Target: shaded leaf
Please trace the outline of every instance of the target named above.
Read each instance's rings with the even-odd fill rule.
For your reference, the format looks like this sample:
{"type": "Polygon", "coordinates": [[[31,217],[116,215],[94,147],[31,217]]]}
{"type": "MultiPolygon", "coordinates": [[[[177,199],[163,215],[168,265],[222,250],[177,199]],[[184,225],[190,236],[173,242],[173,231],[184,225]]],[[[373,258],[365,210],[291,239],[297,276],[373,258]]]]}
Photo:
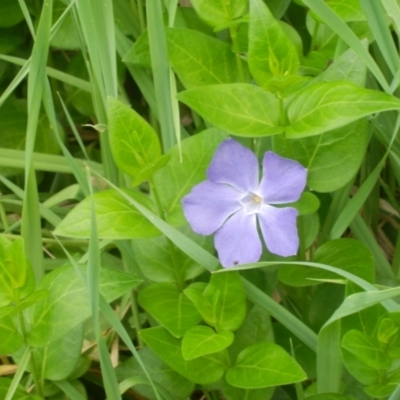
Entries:
{"type": "Polygon", "coordinates": [[[201,316],[191,301],[174,284],[168,283],[156,283],[148,286],[139,292],[138,300],[140,305],[166,328],[176,337],[182,337],[186,331],[195,326],[201,320],[201,316]]]}
{"type": "Polygon", "coordinates": [[[217,355],[209,355],[186,361],[183,357],[181,351],[181,341],[173,336],[163,327],[144,329],[140,331],[140,335],[146,343],[162,360],[173,368],[177,372],[192,382],[204,385],[213,383],[220,379],[224,371],[224,366],[217,355]]]}
{"type": "MultiPolygon", "coordinates": [[[[47,290],[50,294],[45,300],[28,309],[26,313],[30,324],[31,330],[28,334],[28,341],[31,346],[36,347],[42,347],[61,337],[81,323],[90,316],[91,312],[87,288],[85,283],[81,279],[73,267],[69,265],[54,270],[45,276],[38,285],[39,289],[47,290]]],[[[130,274],[121,271],[102,268],[100,272],[100,290],[106,301],[110,302],[118,298],[123,294],[140,284],[141,280],[130,274]]],[[[82,273],[86,274],[86,269],[82,269],[82,273]]]]}

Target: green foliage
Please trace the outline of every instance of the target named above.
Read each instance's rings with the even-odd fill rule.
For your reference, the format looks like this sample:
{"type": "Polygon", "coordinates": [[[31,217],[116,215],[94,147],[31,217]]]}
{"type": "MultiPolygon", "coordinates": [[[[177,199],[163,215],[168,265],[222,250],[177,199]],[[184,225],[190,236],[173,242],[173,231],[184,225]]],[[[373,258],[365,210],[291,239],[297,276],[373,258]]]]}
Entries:
{"type": "MultiPolygon", "coordinates": [[[[146,0],[64,1],[2,0],[0,12],[0,372],[11,376],[0,378],[0,399],[54,400],[137,397],[155,400],[182,400],[195,397],[232,400],[339,400],[396,399],[400,389],[400,315],[398,309],[400,266],[399,214],[400,150],[398,137],[400,104],[398,91],[400,12],[398,0],[212,0],[172,1],[146,0]],[[195,234],[185,217],[182,201],[198,184],[213,177],[208,169],[218,147],[231,135],[262,160],[267,150],[298,162],[307,169],[307,185],[298,201],[278,206],[296,208],[299,214],[292,234],[299,236],[298,253],[288,259],[263,250],[258,263],[236,266],[222,273],[211,236],[195,234]]],[[[241,174],[244,160],[237,159],[235,167],[241,174]]],[[[216,226],[216,243],[221,232],[216,226]]]]}

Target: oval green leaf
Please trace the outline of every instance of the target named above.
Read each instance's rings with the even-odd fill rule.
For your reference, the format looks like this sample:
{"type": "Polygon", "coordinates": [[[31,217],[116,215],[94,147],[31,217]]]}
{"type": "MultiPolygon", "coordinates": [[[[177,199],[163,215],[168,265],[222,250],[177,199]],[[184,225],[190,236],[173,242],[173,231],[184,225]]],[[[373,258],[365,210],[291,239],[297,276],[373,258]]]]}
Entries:
{"type": "Polygon", "coordinates": [[[287,111],[290,124],[285,131],[288,138],[299,138],[316,135],[341,127],[368,115],[379,112],[391,110],[395,110],[400,108],[400,100],[395,97],[382,92],[363,88],[346,81],[340,81],[336,82],[327,82],[316,84],[307,88],[294,97],[290,103],[287,111]]]}
{"type": "MultiPolygon", "coordinates": [[[[149,124],[137,113],[132,108],[118,100],[113,98],[108,98],[108,123],[109,137],[112,154],[118,167],[124,172],[133,178],[137,178],[141,171],[149,169],[149,165],[156,166],[153,161],[158,159],[161,155],[161,146],[157,134],[149,124]]],[[[141,179],[148,179],[146,173],[141,179]]],[[[139,185],[140,181],[135,183],[139,185]]]]}
{"type": "Polygon", "coordinates": [[[199,325],[188,330],[185,334],[182,341],[182,355],[185,360],[191,360],[206,355],[216,353],[223,350],[231,345],[235,335],[230,331],[224,331],[217,333],[211,328],[203,325],[199,325]]]}
{"type": "Polygon", "coordinates": [[[233,368],[228,369],[226,376],[227,381],[233,386],[245,389],[255,389],[288,384],[300,382],[306,379],[306,374],[295,360],[282,348],[274,343],[265,342],[263,343],[258,343],[248,347],[240,353],[233,368]]]}
{"type": "MultiPolygon", "coordinates": [[[[124,239],[154,237],[159,235],[159,232],[149,220],[144,217],[136,208],[130,205],[126,199],[114,190],[108,190],[93,194],[96,212],[98,233],[99,237],[103,239],[124,239]]],[[[61,236],[84,238],[90,238],[91,206],[92,202],[89,196],[76,206],[64,219],[57,227],[54,233],[61,236]]],[[[149,209],[153,209],[153,204],[149,198],[140,192],[126,189],[125,192],[130,196],[149,209]]]]}
{"type": "Polygon", "coordinates": [[[239,136],[255,137],[272,135],[284,132],[284,127],[280,126],[279,105],[278,99],[272,94],[254,85],[236,83],[238,84],[226,84],[206,86],[179,93],[177,97],[181,101],[186,104],[208,121],[218,128],[239,136]]]}

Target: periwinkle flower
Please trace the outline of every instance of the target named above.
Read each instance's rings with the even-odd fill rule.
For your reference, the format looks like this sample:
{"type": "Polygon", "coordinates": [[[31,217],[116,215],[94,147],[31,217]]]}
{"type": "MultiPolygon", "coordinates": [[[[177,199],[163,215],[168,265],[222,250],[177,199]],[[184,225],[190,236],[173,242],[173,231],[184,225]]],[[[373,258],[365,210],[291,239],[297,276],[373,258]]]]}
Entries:
{"type": "Polygon", "coordinates": [[[256,262],[261,258],[262,246],[257,227],[257,220],[266,246],[271,253],[286,257],[297,254],[299,243],[296,221],[298,213],[296,209],[291,207],[273,207],[277,205],[295,202],[299,199],[306,185],[307,170],[296,161],[284,158],[270,151],[266,152],[263,159],[263,175],[260,182],[258,161],[254,153],[232,139],[226,139],[218,148],[207,171],[207,179],[194,187],[190,193],[182,199],[184,213],[194,232],[204,235],[216,234],[214,240],[220,262],[223,267],[256,262]]]}

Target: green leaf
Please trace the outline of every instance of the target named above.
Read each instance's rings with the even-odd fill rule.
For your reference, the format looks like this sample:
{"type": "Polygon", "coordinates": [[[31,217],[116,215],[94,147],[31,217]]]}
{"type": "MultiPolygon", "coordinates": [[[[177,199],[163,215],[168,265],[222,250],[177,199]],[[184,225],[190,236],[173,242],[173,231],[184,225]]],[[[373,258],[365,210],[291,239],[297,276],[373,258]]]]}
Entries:
{"type": "MultiPolygon", "coordinates": [[[[171,255],[171,242],[163,235],[152,238],[132,240],[132,249],[135,256],[135,261],[146,277],[155,282],[177,282],[177,272],[184,282],[185,281],[192,279],[204,272],[204,268],[178,248],[174,246],[171,255]]],[[[186,236],[207,250],[212,254],[213,248],[211,236],[206,237],[195,234],[187,224],[181,230],[186,236]]]]}
{"type": "Polygon", "coordinates": [[[147,29],[144,29],[133,45],[124,56],[122,62],[130,64],[138,65],[142,67],[151,67],[151,62],[149,44],[149,38],[147,29]]]}
{"type": "Polygon", "coordinates": [[[344,81],[332,82],[320,83],[307,88],[294,97],[290,103],[287,110],[290,123],[286,130],[286,136],[289,138],[299,138],[316,135],[335,129],[350,123],[370,114],[390,110],[395,110],[400,108],[400,100],[392,96],[382,92],[359,87],[351,83],[344,81]]]}
{"type": "MultiPolygon", "coordinates": [[[[194,391],[194,384],[173,370],[157,356],[147,347],[143,347],[138,353],[142,361],[153,380],[158,383],[170,393],[174,393],[174,397],[178,400],[186,399],[194,391]]],[[[116,368],[116,374],[119,382],[134,376],[147,382],[147,378],[135,357],[131,357],[116,368]]],[[[134,389],[137,393],[149,400],[156,400],[154,393],[148,385],[136,385],[134,389]]]]}
{"type": "MultiPolygon", "coordinates": [[[[111,150],[115,161],[118,167],[125,173],[134,178],[152,162],[161,156],[161,148],[157,134],[149,124],[138,114],[131,108],[117,99],[108,98],[108,110],[109,134],[111,150]]],[[[142,182],[135,182],[138,184],[142,182]]]]}
{"type": "Polygon", "coordinates": [[[163,327],[156,327],[139,331],[140,335],[146,343],[162,360],[173,368],[177,372],[192,382],[204,385],[213,383],[220,379],[223,373],[225,368],[217,355],[209,355],[197,358],[193,360],[183,360],[181,349],[181,341],[173,336],[163,327]]]}
{"type": "Polygon", "coordinates": [[[257,82],[263,87],[273,76],[285,77],[286,76],[296,74],[299,64],[299,60],[297,50],[284,31],[279,23],[274,17],[262,0],[250,0],[250,7],[249,38],[249,48],[248,59],[250,71],[257,82]]]}
{"type": "Polygon", "coordinates": [[[344,396],[339,394],[333,393],[324,393],[322,394],[314,395],[306,398],[309,400],[349,400],[351,399],[347,396],[344,396]]]}
{"type": "MultiPolygon", "coordinates": [[[[374,282],[374,261],[372,256],[367,247],[354,239],[343,238],[329,241],[320,246],[315,253],[313,258],[313,262],[322,264],[331,265],[351,273],[364,279],[369,282],[374,282]]],[[[279,279],[286,284],[293,286],[309,286],[321,283],[312,279],[322,280],[337,279],[341,279],[339,276],[333,273],[319,269],[293,265],[284,265],[279,270],[279,279]]]]}
{"type": "Polygon", "coordinates": [[[0,319],[0,354],[10,354],[16,351],[22,347],[24,343],[23,338],[18,331],[15,324],[15,319],[9,316],[5,316],[0,319]]]}
{"type": "MultiPolygon", "coordinates": [[[[83,325],[81,324],[47,346],[32,349],[32,356],[38,369],[40,369],[41,379],[56,380],[62,380],[67,378],[74,370],[81,355],[83,339],[83,325]]],[[[18,364],[26,348],[22,347],[13,357],[18,364]]],[[[28,371],[32,372],[32,368],[29,366],[28,371]]]]}
{"type": "MultiPolygon", "coordinates": [[[[3,148],[17,150],[25,150],[26,133],[27,121],[28,117],[27,110],[27,101],[20,99],[16,100],[10,100],[0,107],[0,130],[2,133],[0,136],[0,147],[3,148]]],[[[45,115],[41,115],[38,121],[34,149],[35,152],[42,153],[55,154],[59,153],[59,147],[55,138],[53,129],[50,125],[48,120],[45,115]]],[[[13,168],[1,168],[1,173],[7,175],[20,173],[23,171],[13,168]]],[[[61,126],[58,128],[62,131],[61,126]]]]}
{"type": "MultiPolygon", "coordinates": [[[[36,347],[42,347],[61,337],[81,323],[90,316],[91,312],[86,284],[80,278],[72,266],[70,265],[64,267],[60,267],[47,274],[38,285],[38,289],[48,290],[49,296],[43,301],[28,309],[26,313],[30,324],[31,330],[28,334],[28,341],[31,346],[36,347]]],[[[100,272],[100,290],[106,301],[110,302],[118,298],[123,294],[139,285],[141,280],[130,274],[121,271],[102,268],[100,272]]],[[[85,268],[81,271],[85,273],[85,268]]]]}
{"type": "Polygon", "coordinates": [[[168,52],[171,64],[184,86],[188,89],[215,84],[221,84],[234,82],[238,80],[239,74],[236,57],[232,51],[231,46],[222,41],[197,31],[189,29],[176,29],[171,28],[167,30],[167,36],[168,52]]]}
{"type": "Polygon", "coordinates": [[[355,355],[348,351],[342,348],[342,359],[345,366],[349,373],[356,379],[360,382],[365,385],[370,385],[374,384],[379,383],[381,377],[379,369],[369,367],[364,363],[358,359],[355,355]]]}
{"type": "Polygon", "coordinates": [[[166,328],[176,337],[182,337],[186,331],[195,326],[201,320],[201,316],[191,301],[174,284],[166,283],[156,283],[148,286],[139,293],[138,301],[140,305],[166,328]]]}
{"type": "Polygon", "coordinates": [[[244,320],[246,315],[246,296],[240,276],[238,272],[230,272],[228,273],[212,275],[209,283],[204,291],[203,295],[210,303],[212,307],[212,321],[208,321],[219,331],[224,330],[230,330],[234,331],[240,327],[244,320]]]}
{"type": "Polygon", "coordinates": [[[247,315],[241,327],[235,332],[235,336],[233,344],[229,348],[229,355],[235,360],[238,354],[247,347],[256,343],[266,341],[274,341],[274,332],[272,328],[270,315],[268,313],[257,306],[254,306],[247,315]]]}
{"type": "Polygon", "coordinates": [[[211,1],[207,0],[192,0],[191,3],[200,17],[202,19],[210,25],[216,27],[223,26],[229,24],[232,20],[241,16],[246,12],[247,8],[247,0],[232,0],[228,2],[225,0],[215,0],[211,1]]]}
{"type": "Polygon", "coordinates": [[[339,15],[342,20],[347,22],[352,21],[365,21],[366,18],[359,0],[326,0],[326,3],[335,13],[339,15]]]}
{"type": "Polygon", "coordinates": [[[185,288],[184,292],[186,295],[194,304],[204,320],[208,323],[213,324],[214,320],[213,312],[213,308],[209,298],[204,296],[204,292],[208,285],[204,282],[196,282],[185,288]]]}
{"type": "MultiPolygon", "coordinates": [[[[53,36],[50,42],[51,47],[64,50],[75,50],[80,49],[81,42],[72,16],[71,12],[68,12],[59,26],[57,30],[53,36]]],[[[53,21],[56,21],[62,14],[66,8],[62,1],[56,1],[53,8],[53,21]]]]}
{"type": "Polygon", "coordinates": [[[23,245],[23,239],[20,238],[13,242],[9,240],[4,236],[0,236],[0,306],[6,306],[12,303],[17,306],[33,292],[35,285],[35,281],[32,268],[27,260],[26,261],[23,245]]]}
{"type": "Polygon", "coordinates": [[[377,341],[358,330],[353,329],[349,331],[343,336],[342,343],[342,347],[353,354],[357,358],[368,367],[375,369],[386,369],[390,367],[392,362],[388,355],[384,353],[377,341]]]}
{"type": "MultiPolygon", "coordinates": [[[[37,400],[41,399],[38,396],[30,395],[29,396],[22,385],[18,385],[14,395],[11,400],[37,400]]],[[[10,386],[11,386],[12,380],[8,378],[2,377],[0,379],[0,398],[6,399],[7,393],[10,386]]]]}
{"type": "Polygon", "coordinates": [[[285,207],[292,207],[298,210],[299,215],[308,215],[313,213],[317,211],[320,205],[320,202],[317,196],[310,192],[303,192],[299,200],[293,203],[291,203],[285,204],[285,207]]]}
{"type": "Polygon", "coordinates": [[[181,161],[178,145],[171,149],[169,153],[171,157],[169,163],[155,174],[154,179],[155,185],[159,193],[160,200],[168,222],[173,225],[177,226],[182,225],[186,222],[182,209],[181,201],[184,196],[189,193],[193,186],[206,179],[206,170],[211,162],[214,152],[222,141],[227,138],[227,134],[216,129],[208,129],[182,141],[182,159],[181,161]]]}
{"type": "Polygon", "coordinates": [[[219,352],[230,346],[232,343],[235,335],[230,331],[223,331],[216,333],[212,328],[203,325],[199,325],[188,330],[185,334],[182,340],[182,355],[185,360],[191,360],[202,356],[219,352]]]}
{"type": "Polygon", "coordinates": [[[225,378],[222,382],[222,394],[225,396],[226,400],[244,400],[242,399],[251,400],[270,400],[275,392],[275,387],[266,388],[258,389],[242,389],[234,387],[225,381],[227,380],[225,378]]]}
{"type": "Polygon", "coordinates": [[[20,6],[17,1],[13,0],[2,0],[0,6],[0,27],[4,28],[16,25],[24,19],[22,11],[20,6]]]}
{"type": "MultiPolygon", "coordinates": [[[[130,205],[126,199],[114,190],[108,190],[100,192],[94,194],[94,198],[97,220],[97,225],[99,237],[105,239],[124,239],[153,237],[159,235],[159,231],[134,207],[130,205]]],[[[90,238],[91,200],[90,195],[76,206],[64,219],[57,227],[54,233],[61,236],[84,238],[90,238]]],[[[125,189],[124,192],[149,209],[153,209],[153,204],[149,198],[138,191],[125,189]]]]}
{"type": "Polygon", "coordinates": [[[24,241],[22,237],[20,237],[13,241],[9,248],[6,271],[12,283],[14,288],[19,288],[23,286],[25,282],[27,276],[28,262],[25,256],[24,247],[24,241]]]}
{"type": "Polygon", "coordinates": [[[392,318],[383,318],[380,322],[378,327],[377,338],[379,342],[383,344],[387,344],[399,330],[399,326],[396,326],[392,318]]]}
{"type": "Polygon", "coordinates": [[[340,128],[326,132],[322,135],[303,138],[298,140],[295,139],[290,141],[290,150],[289,150],[285,139],[279,135],[275,136],[273,144],[274,150],[283,156],[292,158],[296,160],[306,167],[308,171],[307,183],[310,188],[319,192],[331,192],[336,190],[343,186],[351,180],[357,172],[361,164],[364,157],[368,140],[367,125],[365,118],[340,128]]]}
{"type": "Polygon", "coordinates": [[[279,105],[278,99],[272,94],[254,85],[237,83],[239,84],[234,84],[212,85],[189,90],[178,94],[178,99],[186,104],[208,121],[217,127],[233,134],[240,136],[255,137],[272,135],[284,132],[284,127],[280,126],[279,105]]]}
{"type": "Polygon", "coordinates": [[[261,342],[248,347],[240,353],[233,368],[228,369],[226,376],[227,381],[233,386],[246,389],[254,389],[288,384],[293,383],[300,382],[306,379],[306,375],[294,359],[279,346],[273,343],[265,342],[261,342]]]}
{"type": "Polygon", "coordinates": [[[381,399],[391,395],[398,387],[398,384],[375,384],[377,385],[373,385],[365,387],[365,392],[369,395],[375,398],[381,399]]]}

